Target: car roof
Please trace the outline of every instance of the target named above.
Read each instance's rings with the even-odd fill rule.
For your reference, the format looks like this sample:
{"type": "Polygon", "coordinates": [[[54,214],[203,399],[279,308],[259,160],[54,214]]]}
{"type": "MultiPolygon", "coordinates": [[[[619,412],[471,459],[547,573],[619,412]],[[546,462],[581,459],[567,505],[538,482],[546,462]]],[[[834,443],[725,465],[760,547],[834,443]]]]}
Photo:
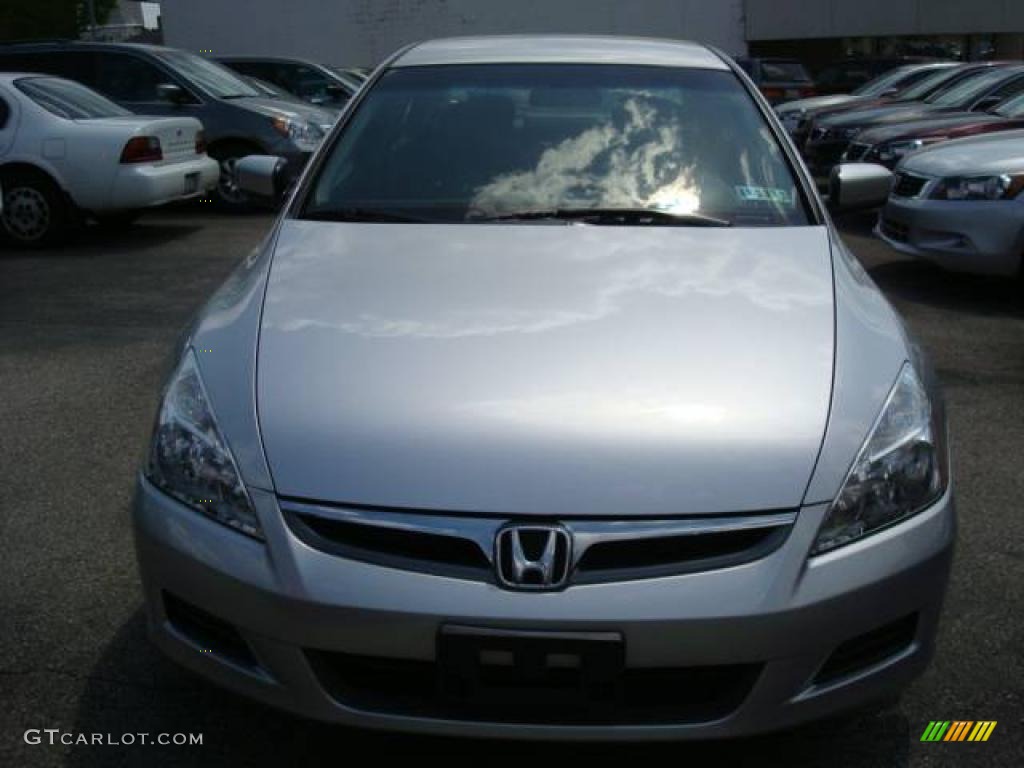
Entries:
{"type": "Polygon", "coordinates": [[[650,38],[576,35],[510,35],[438,39],[415,44],[400,53],[389,66],[402,67],[455,64],[516,63],[565,63],[643,65],[728,70],[728,66],[719,54],[705,46],[691,42],[650,38]]]}
{"type": "Polygon", "coordinates": [[[279,56],[241,55],[218,55],[211,57],[217,61],[223,62],[227,61],[246,62],[268,62],[297,63],[317,67],[323,66],[311,60],[297,57],[279,56]]]}
{"type": "Polygon", "coordinates": [[[15,72],[0,72],[0,83],[9,85],[20,79],[27,78],[42,78],[67,80],[67,78],[52,74],[28,71],[17,71],[15,72]]]}
{"type": "Polygon", "coordinates": [[[34,41],[0,42],[0,53],[30,51],[67,51],[80,50],[84,51],[107,50],[123,50],[141,52],[151,52],[174,51],[181,50],[172,47],[141,43],[123,43],[92,41],[58,40],[42,40],[34,41]]]}

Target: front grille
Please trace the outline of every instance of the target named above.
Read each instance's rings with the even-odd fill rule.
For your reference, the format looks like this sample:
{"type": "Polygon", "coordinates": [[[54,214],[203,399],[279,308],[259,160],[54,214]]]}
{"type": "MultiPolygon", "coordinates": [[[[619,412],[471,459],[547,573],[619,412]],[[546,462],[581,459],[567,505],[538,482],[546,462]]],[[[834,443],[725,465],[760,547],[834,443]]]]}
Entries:
{"type": "Polygon", "coordinates": [[[929,179],[904,172],[896,173],[896,178],[892,190],[893,196],[906,198],[910,198],[918,196],[929,179]]]}
{"type": "Polygon", "coordinates": [[[892,240],[903,243],[909,241],[909,229],[906,225],[888,218],[883,217],[880,222],[880,229],[884,235],[892,240]]]}
{"type": "Polygon", "coordinates": [[[280,503],[290,530],[308,546],[335,556],[405,570],[498,584],[495,573],[495,543],[498,532],[510,523],[556,522],[569,532],[573,544],[565,586],[633,580],[730,567],[764,557],[783,544],[795,520],[796,512],[784,511],[752,515],[648,520],[582,518],[542,521],[534,518],[463,515],[362,507],[316,504],[283,498],[280,503]]]}
{"type": "Polygon", "coordinates": [[[911,646],[916,636],[918,616],[913,614],[869,632],[846,641],[835,650],[816,675],[813,682],[817,685],[827,684],[839,679],[855,674],[883,662],[901,653],[911,646]]]}
{"type": "Polygon", "coordinates": [[[660,536],[653,538],[600,542],[590,546],[579,560],[576,570],[576,583],[608,581],[623,572],[632,572],[634,577],[679,573],[683,563],[688,564],[687,571],[711,570],[737,563],[737,558],[754,559],[777,548],[789,530],[784,527],[770,527],[705,533],[701,535],[660,536]]]}
{"type": "Polygon", "coordinates": [[[306,656],[325,691],[341,705],[372,713],[470,721],[558,725],[615,724],[671,724],[707,722],[727,716],[744,703],[763,665],[747,664],[640,669],[627,668],[598,686],[589,685],[581,668],[567,664],[525,668],[508,657],[496,656],[493,664],[482,661],[470,677],[460,676],[458,685],[448,685],[441,665],[434,661],[396,659],[346,654],[319,650],[306,650],[306,656]]]}

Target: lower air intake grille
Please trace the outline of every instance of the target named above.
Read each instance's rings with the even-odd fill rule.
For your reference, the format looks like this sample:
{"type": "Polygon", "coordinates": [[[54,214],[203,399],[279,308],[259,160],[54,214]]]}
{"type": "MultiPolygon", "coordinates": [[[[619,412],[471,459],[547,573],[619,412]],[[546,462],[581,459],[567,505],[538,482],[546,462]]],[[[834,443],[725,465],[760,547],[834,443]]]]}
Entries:
{"type": "Polygon", "coordinates": [[[814,684],[822,685],[859,672],[897,655],[910,647],[915,639],[918,617],[914,614],[874,630],[846,641],[833,652],[814,678],[814,684]]]}
{"type": "Polygon", "coordinates": [[[438,664],[430,661],[390,659],[311,650],[305,652],[322,686],[339,703],[365,712],[456,720],[561,725],[612,724],[669,724],[705,722],[721,718],[737,710],[749,693],[763,665],[753,664],[651,669],[626,669],[603,694],[588,692],[576,667],[558,667],[524,677],[513,665],[482,665],[476,683],[452,695],[444,685],[438,664]]]}
{"type": "Polygon", "coordinates": [[[205,652],[213,653],[237,665],[254,670],[261,668],[246,642],[235,628],[227,622],[167,592],[162,593],[164,609],[167,620],[176,631],[205,652]]]}

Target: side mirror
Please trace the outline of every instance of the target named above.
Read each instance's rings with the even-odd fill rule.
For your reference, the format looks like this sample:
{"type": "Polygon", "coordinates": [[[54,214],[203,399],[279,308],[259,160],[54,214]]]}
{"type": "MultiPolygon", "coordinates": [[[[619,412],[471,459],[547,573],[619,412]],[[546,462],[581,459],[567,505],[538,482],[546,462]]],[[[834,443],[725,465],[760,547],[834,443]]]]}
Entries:
{"type": "Polygon", "coordinates": [[[893,178],[893,173],[881,165],[866,163],[848,163],[835,166],[830,174],[828,206],[832,211],[841,212],[880,207],[888,200],[893,178]]]}
{"type": "Polygon", "coordinates": [[[157,93],[160,99],[176,105],[182,104],[188,102],[188,96],[184,90],[176,84],[170,83],[161,83],[156,86],[157,93]]]}
{"type": "Polygon", "coordinates": [[[247,195],[272,201],[280,200],[287,190],[288,182],[285,176],[287,161],[282,157],[267,155],[249,155],[236,160],[233,170],[237,187],[247,195]]]}
{"type": "Polygon", "coordinates": [[[893,86],[883,90],[879,95],[879,97],[891,97],[900,92],[900,88],[893,86]]]}

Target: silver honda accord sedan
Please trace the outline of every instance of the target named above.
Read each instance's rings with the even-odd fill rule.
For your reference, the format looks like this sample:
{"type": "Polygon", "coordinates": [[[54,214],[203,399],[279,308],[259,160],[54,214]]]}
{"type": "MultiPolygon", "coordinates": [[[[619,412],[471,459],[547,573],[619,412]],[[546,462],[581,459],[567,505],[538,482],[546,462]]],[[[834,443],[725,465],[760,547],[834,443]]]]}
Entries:
{"type": "MultiPolygon", "coordinates": [[[[712,49],[682,42],[588,37],[496,37],[435,41],[407,47],[383,64],[349,106],[294,188],[273,230],[199,313],[181,345],[158,412],[150,452],[138,479],[133,521],[152,638],[173,660],[233,690],[311,718],[382,729],[498,737],[598,739],[721,738],[777,729],[892,696],[924,669],[932,653],[956,533],[943,406],[930,368],[892,308],[841,243],[805,170],[769,107],[730,60],[712,49]]],[[[273,190],[281,162],[254,156],[238,163],[239,183],[251,192],[273,190]]],[[[862,199],[866,189],[853,172],[837,199],[862,199]]]]}

